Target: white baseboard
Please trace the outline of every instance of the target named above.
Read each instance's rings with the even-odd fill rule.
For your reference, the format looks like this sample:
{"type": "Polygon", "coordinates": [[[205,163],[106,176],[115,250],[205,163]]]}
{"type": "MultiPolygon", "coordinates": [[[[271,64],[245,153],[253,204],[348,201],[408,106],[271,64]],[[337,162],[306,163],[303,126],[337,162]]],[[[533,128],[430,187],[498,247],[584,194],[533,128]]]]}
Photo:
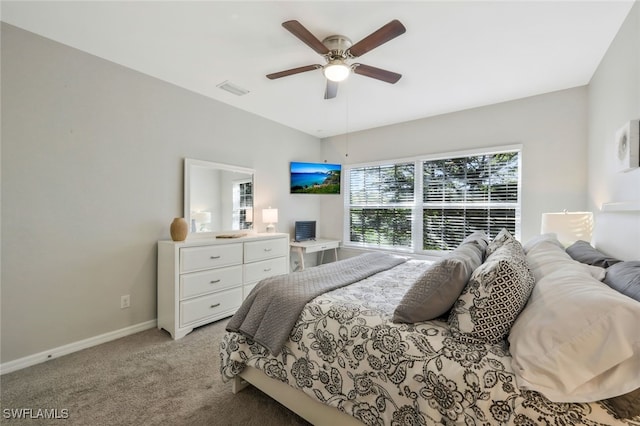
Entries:
{"type": "Polygon", "coordinates": [[[72,343],[4,363],[0,364],[0,375],[12,372],[78,351],[146,330],[153,328],[157,326],[157,321],[156,319],[141,323],[110,332],[72,343]]]}

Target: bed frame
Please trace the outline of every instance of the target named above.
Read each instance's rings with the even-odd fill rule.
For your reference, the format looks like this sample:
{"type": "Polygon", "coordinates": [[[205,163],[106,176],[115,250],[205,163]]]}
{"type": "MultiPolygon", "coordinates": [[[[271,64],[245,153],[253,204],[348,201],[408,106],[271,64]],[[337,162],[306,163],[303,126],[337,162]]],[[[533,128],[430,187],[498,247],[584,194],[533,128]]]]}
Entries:
{"type": "Polygon", "coordinates": [[[234,377],[232,384],[232,390],[234,394],[238,393],[249,385],[252,385],[290,410],[314,425],[319,426],[361,426],[364,424],[353,417],[338,410],[337,408],[326,405],[313,399],[304,393],[284,383],[266,376],[263,372],[253,367],[246,366],[240,374],[234,377]]]}

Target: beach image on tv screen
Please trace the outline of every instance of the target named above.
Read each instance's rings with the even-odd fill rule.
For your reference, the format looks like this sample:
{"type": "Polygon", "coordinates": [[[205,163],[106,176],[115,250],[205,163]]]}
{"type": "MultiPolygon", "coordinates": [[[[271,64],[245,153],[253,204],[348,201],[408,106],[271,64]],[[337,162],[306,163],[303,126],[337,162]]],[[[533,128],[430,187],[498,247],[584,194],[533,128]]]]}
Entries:
{"type": "Polygon", "coordinates": [[[291,193],[326,194],[340,194],[340,179],[341,165],[337,164],[291,162],[291,193]]]}

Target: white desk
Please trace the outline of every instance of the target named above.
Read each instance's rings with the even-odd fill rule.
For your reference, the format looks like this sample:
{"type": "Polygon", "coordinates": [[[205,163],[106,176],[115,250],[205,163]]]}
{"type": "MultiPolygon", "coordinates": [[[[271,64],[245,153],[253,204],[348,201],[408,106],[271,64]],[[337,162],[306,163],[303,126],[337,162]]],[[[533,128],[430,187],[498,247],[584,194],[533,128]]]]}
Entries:
{"type": "Polygon", "coordinates": [[[320,264],[322,264],[325,249],[326,250],[334,249],[334,260],[338,260],[337,253],[337,249],[339,246],[341,240],[319,239],[311,240],[299,242],[291,241],[290,245],[298,254],[300,262],[301,270],[304,270],[304,254],[310,253],[321,252],[321,257],[320,264]]]}

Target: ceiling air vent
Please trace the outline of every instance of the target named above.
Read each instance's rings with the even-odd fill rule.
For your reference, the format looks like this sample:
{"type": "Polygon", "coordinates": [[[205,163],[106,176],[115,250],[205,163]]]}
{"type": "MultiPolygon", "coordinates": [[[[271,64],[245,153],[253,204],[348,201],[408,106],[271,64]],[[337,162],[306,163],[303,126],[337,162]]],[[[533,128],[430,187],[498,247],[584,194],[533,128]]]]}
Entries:
{"type": "Polygon", "coordinates": [[[240,96],[247,94],[249,91],[232,83],[228,81],[225,81],[217,85],[218,88],[225,90],[235,95],[240,96]]]}

